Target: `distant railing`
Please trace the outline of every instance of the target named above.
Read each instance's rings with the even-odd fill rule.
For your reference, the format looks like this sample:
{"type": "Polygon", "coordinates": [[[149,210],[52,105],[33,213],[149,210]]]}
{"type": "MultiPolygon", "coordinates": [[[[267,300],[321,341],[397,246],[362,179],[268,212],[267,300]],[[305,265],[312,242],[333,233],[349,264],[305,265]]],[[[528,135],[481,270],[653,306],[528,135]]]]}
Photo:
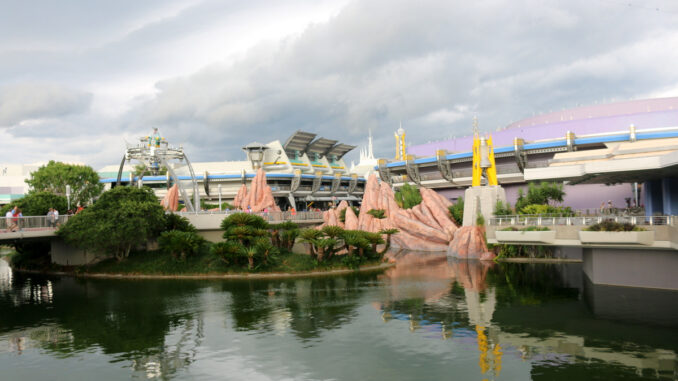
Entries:
{"type": "Polygon", "coordinates": [[[68,215],[61,215],[56,219],[52,219],[51,217],[43,216],[6,217],[0,217],[0,233],[6,233],[27,230],[43,230],[56,229],[67,221],[69,217],[68,215]]]}
{"type": "MultiPolygon", "coordinates": [[[[323,219],[323,211],[298,211],[294,212],[290,211],[270,211],[268,212],[262,212],[250,213],[260,216],[269,222],[278,221],[298,221],[321,220],[323,219]]],[[[236,213],[241,213],[244,211],[236,210],[224,210],[220,211],[200,211],[195,213],[189,212],[177,212],[177,214],[184,215],[192,215],[196,214],[203,215],[223,215],[225,216],[236,213]]]]}
{"type": "Polygon", "coordinates": [[[620,223],[630,223],[636,225],[666,225],[675,226],[678,221],[678,216],[635,216],[613,215],[587,216],[573,216],[567,217],[555,215],[514,215],[510,216],[499,216],[490,218],[488,222],[488,226],[507,226],[512,225],[535,226],[554,226],[558,225],[567,226],[586,226],[610,220],[620,223]]]}

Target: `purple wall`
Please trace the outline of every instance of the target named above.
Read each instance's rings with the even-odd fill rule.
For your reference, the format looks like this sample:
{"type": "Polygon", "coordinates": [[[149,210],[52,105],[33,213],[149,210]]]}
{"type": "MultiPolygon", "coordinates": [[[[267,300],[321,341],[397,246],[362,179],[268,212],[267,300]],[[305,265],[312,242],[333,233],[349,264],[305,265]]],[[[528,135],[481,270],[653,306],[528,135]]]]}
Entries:
{"type": "MultiPolygon", "coordinates": [[[[566,194],[562,206],[569,206],[575,209],[587,209],[596,210],[600,208],[601,201],[607,204],[608,200],[612,201],[614,207],[626,207],[625,197],[629,197],[633,198],[632,186],[629,184],[620,184],[608,186],[603,184],[581,184],[573,186],[565,185],[564,190],[566,194]]],[[[522,188],[527,192],[527,184],[509,184],[503,186],[506,193],[507,200],[513,207],[517,198],[519,189],[522,188]]],[[[465,189],[444,189],[440,190],[436,189],[436,191],[449,199],[453,200],[464,195],[465,189]]]]}
{"type": "MultiPolygon", "coordinates": [[[[628,130],[630,125],[634,124],[638,130],[654,128],[678,126],[678,97],[627,102],[579,108],[560,112],[547,114],[513,123],[503,130],[492,133],[494,147],[511,146],[515,137],[519,137],[527,141],[546,139],[565,138],[567,131],[572,131],[577,135],[581,135],[628,130]]],[[[467,152],[472,150],[472,136],[465,136],[444,141],[433,142],[420,145],[413,145],[408,148],[408,153],[422,157],[435,155],[435,150],[444,149],[450,152],[467,152]]]]}

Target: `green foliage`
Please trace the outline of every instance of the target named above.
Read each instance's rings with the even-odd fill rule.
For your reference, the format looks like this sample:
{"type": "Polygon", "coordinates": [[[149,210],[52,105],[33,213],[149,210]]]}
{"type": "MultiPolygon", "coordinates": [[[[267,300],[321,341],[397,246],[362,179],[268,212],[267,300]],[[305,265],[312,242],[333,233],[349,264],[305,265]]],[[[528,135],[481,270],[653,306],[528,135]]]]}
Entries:
{"type": "Polygon", "coordinates": [[[553,247],[540,245],[511,245],[504,244],[500,245],[495,245],[495,249],[497,252],[498,258],[552,258],[554,249],[553,247]]]}
{"type": "Polygon", "coordinates": [[[567,217],[568,216],[574,216],[574,212],[570,207],[554,206],[542,204],[532,204],[524,206],[520,211],[519,214],[526,215],[555,215],[567,217]]]}
{"type": "Polygon", "coordinates": [[[495,216],[499,216],[512,215],[513,211],[510,205],[511,204],[507,202],[504,204],[501,200],[497,200],[496,204],[495,205],[494,214],[495,216]]]}
{"type": "Polygon", "coordinates": [[[100,179],[97,173],[89,166],[65,164],[60,162],[51,161],[46,165],[41,167],[36,171],[32,173],[31,178],[24,181],[31,186],[33,192],[46,192],[61,196],[66,196],[66,185],[70,185],[72,205],[80,204],[85,205],[91,200],[100,195],[103,190],[104,185],[99,182],[100,179]]]}
{"type": "Polygon", "coordinates": [[[405,183],[402,187],[395,192],[395,200],[398,205],[399,206],[404,209],[409,209],[421,203],[422,202],[422,198],[418,188],[407,183],[405,183]]]}
{"type": "Polygon", "coordinates": [[[165,230],[168,231],[175,230],[185,232],[197,232],[197,229],[191,224],[187,218],[177,214],[171,213],[167,213],[169,214],[165,214],[165,230]]]}
{"type": "Polygon", "coordinates": [[[269,226],[267,222],[260,216],[248,213],[234,213],[225,218],[221,224],[221,228],[224,230],[223,237],[228,240],[238,240],[243,246],[248,247],[252,245],[256,239],[260,237],[269,236],[268,230],[269,226]]]}
{"type": "Polygon", "coordinates": [[[57,232],[67,243],[83,249],[113,254],[119,261],[126,257],[134,247],[144,244],[150,239],[157,237],[164,228],[166,221],[163,210],[153,192],[150,188],[124,187],[117,187],[104,193],[95,204],[72,217],[57,232]]]}
{"type": "Polygon", "coordinates": [[[386,217],[385,212],[385,210],[381,209],[371,209],[366,213],[378,219],[383,219],[386,217]]]}
{"type": "MultiPolygon", "coordinates": [[[[339,219],[342,223],[346,221],[345,220],[346,209],[347,208],[343,209],[339,212],[339,219]]],[[[360,215],[359,214],[359,209],[353,206],[350,206],[356,216],[360,215]]]]}
{"type": "Polygon", "coordinates": [[[605,220],[601,222],[593,225],[592,225],[585,229],[587,231],[615,232],[645,231],[645,229],[630,223],[619,223],[612,220],[605,220]]]}
{"type": "Polygon", "coordinates": [[[343,228],[339,226],[325,226],[321,229],[322,233],[331,238],[334,238],[341,237],[344,232],[343,228]]]}
{"type": "Polygon", "coordinates": [[[299,225],[291,221],[287,221],[282,223],[269,225],[270,232],[271,236],[271,241],[273,245],[279,248],[283,248],[291,250],[299,234],[299,225]]]}
{"type": "Polygon", "coordinates": [[[21,269],[38,270],[48,269],[51,265],[51,260],[50,255],[51,246],[49,241],[22,241],[20,240],[14,244],[16,252],[11,258],[10,262],[12,267],[21,269]]]}
{"type": "Polygon", "coordinates": [[[391,236],[400,232],[399,229],[393,228],[389,229],[383,229],[378,232],[379,234],[386,235],[386,239],[385,246],[378,254],[381,256],[383,256],[391,246],[391,236]]]}
{"type": "Polygon", "coordinates": [[[550,231],[550,229],[546,227],[538,226],[528,226],[530,227],[521,228],[513,227],[508,227],[500,230],[503,231],[550,231]]]}
{"type": "Polygon", "coordinates": [[[535,183],[529,183],[527,193],[526,195],[522,189],[519,190],[518,198],[516,202],[515,209],[520,213],[527,214],[522,212],[523,208],[531,204],[548,205],[558,202],[562,202],[565,195],[562,183],[542,182],[538,185],[535,183]]]}
{"type": "Polygon", "coordinates": [[[463,225],[463,221],[464,201],[462,197],[459,197],[456,202],[456,203],[448,207],[449,212],[450,216],[457,225],[463,225]]]}
{"type": "Polygon", "coordinates": [[[482,214],[478,214],[476,218],[476,225],[479,226],[484,226],[485,224],[485,220],[482,214]]]}
{"type": "Polygon", "coordinates": [[[342,259],[342,264],[347,267],[353,269],[358,269],[362,263],[366,260],[362,257],[358,256],[354,256],[344,255],[342,259]]]}
{"type": "Polygon", "coordinates": [[[237,264],[243,250],[243,246],[239,242],[233,241],[225,241],[212,244],[210,250],[211,254],[222,261],[227,264],[237,264]]]}
{"type": "Polygon", "coordinates": [[[162,233],[158,239],[158,243],[161,250],[171,255],[176,259],[183,261],[189,256],[196,254],[201,245],[204,243],[204,239],[194,232],[181,231],[177,230],[170,230],[162,233]]]}
{"type": "MultiPolygon", "coordinates": [[[[200,207],[205,210],[218,209],[220,204],[216,203],[210,203],[202,199],[200,201],[200,207]]],[[[237,208],[231,204],[227,202],[222,202],[221,206],[221,210],[236,210],[237,208]]]]}
{"type": "Polygon", "coordinates": [[[25,216],[42,216],[46,215],[50,208],[54,208],[58,210],[60,214],[65,215],[67,211],[67,201],[66,197],[57,195],[47,192],[31,192],[22,198],[14,201],[0,208],[0,212],[3,217],[8,210],[12,209],[15,205],[22,210],[22,214],[25,216]]]}

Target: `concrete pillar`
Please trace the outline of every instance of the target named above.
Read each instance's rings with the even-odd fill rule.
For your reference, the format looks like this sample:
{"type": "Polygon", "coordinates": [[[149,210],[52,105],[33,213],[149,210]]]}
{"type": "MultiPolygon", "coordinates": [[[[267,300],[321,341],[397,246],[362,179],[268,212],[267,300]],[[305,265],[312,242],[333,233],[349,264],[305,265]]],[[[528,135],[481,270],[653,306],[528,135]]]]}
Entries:
{"type": "Polygon", "coordinates": [[[663,214],[664,212],[663,204],[662,185],[662,180],[648,180],[643,185],[643,196],[645,208],[645,214],[649,216],[656,214],[663,214]]]}
{"type": "Polygon", "coordinates": [[[663,178],[662,181],[662,194],[663,214],[668,215],[678,215],[678,178],[663,178]]]}

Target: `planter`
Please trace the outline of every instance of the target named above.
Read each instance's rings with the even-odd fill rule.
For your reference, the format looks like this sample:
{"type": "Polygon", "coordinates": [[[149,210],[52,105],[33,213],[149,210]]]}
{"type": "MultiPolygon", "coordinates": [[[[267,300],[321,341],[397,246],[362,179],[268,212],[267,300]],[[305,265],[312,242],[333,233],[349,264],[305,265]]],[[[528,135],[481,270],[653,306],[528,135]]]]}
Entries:
{"type": "Polygon", "coordinates": [[[556,235],[555,231],[500,231],[495,231],[495,237],[497,241],[502,243],[506,242],[535,243],[541,243],[550,244],[554,243],[556,235]]]}
{"type": "Polygon", "coordinates": [[[603,231],[599,232],[591,231],[579,231],[579,239],[584,244],[603,244],[626,245],[651,245],[654,241],[654,231],[641,231],[619,232],[607,232],[603,231]]]}

